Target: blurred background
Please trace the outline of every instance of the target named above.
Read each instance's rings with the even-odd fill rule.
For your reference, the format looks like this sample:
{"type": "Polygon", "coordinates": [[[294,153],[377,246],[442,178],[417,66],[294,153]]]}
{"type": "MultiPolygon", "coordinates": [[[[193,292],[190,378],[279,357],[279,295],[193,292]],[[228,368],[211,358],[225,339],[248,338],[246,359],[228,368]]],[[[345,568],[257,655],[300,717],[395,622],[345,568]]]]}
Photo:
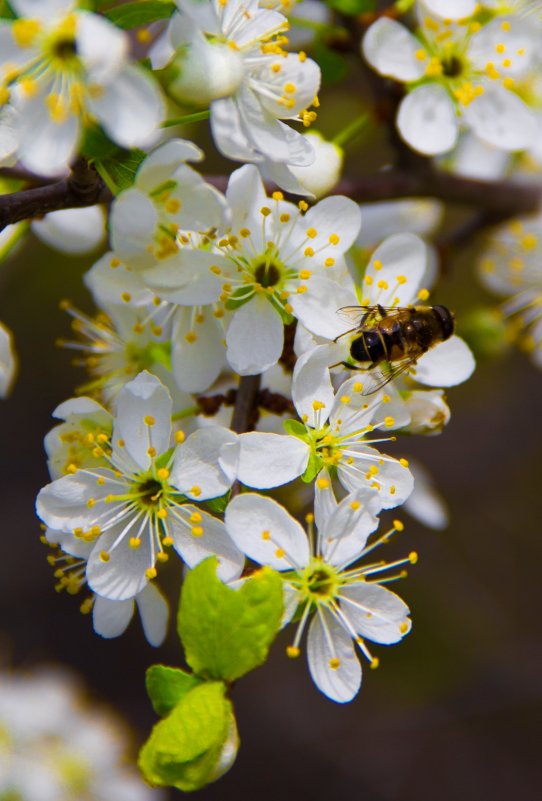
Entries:
{"type": "MultiPolygon", "coordinates": [[[[352,703],[342,708],[319,694],[310,680],[304,658],[291,662],[284,653],[285,639],[278,638],[268,664],[243,679],[232,691],[242,742],[235,767],[219,783],[199,792],[204,801],[257,798],[261,801],[292,798],[325,801],[353,794],[362,801],[534,801],[539,799],[542,774],[540,755],[542,718],[541,566],[542,562],[542,376],[523,355],[513,350],[507,357],[481,364],[469,383],[448,392],[453,419],[440,437],[411,437],[396,450],[417,458],[427,467],[450,508],[451,524],[445,532],[433,532],[401,515],[407,528],[388,549],[391,560],[417,549],[421,558],[399,590],[412,609],[413,632],[395,648],[373,647],[382,664],[376,672],[365,668],[362,692],[352,703]]],[[[136,619],[122,638],[107,642],[93,633],[91,619],[79,614],[80,599],[57,594],[33,509],[36,492],[48,481],[42,439],[52,425],[51,412],[85,376],[70,364],[70,353],[56,349],[55,338],[69,334],[68,318],[57,306],[63,296],[87,311],[93,309],[80,280],[95,258],[66,258],[31,240],[18,255],[2,265],[0,276],[0,318],[14,331],[21,370],[12,396],[1,405],[0,446],[0,653],[3,667],[25,668],[57,662],[82,674],[93,697],[114,707],[130,724],[134,754],[156,720],[144,689],[144,669],[154,662],[179,665],[181,651],[172,626],[165,646],[157,651],[148,645],[136,619]]],[[[450,262],[435,299],[463,313],[485,300],[474,276],[475,245],[450,262]]],[[[376,164],[377,142],[373,137],[352,154],[351,166],[364,169],[360,153],[376,164]]],[[[340,102],[329,95],[322,128],[332,135],[340,102]]],[[[173,564],[167,579],[170,600],[177,602],[180,570],[173,564]]],[[[349,117],[361,111],[349,103],[349,117]]]]}

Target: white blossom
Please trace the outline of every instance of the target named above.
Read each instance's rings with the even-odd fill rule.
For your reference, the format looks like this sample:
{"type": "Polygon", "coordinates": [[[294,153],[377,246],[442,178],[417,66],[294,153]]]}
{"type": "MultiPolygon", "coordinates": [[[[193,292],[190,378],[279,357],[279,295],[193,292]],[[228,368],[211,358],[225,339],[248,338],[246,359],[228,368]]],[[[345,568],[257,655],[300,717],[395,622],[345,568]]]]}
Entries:
{"type": "Polygon", "coordinates": [[[412,89],[400,103],[396,124],[403,139],[413,148],[427,155],[435,155],[451,151],[457,143],[460,125],[465,124],[483,140],[505,151],[514,151],[527,148],[532,144],[536,135],[536,123],[534,113],[515,90],[515,83],[531,66],[538,50],[537,31],[521,20],[513,18],[503,20],[497,19],[480,28],[460,23],[449,28],[428,15],[422,21],[422,31],[419,37],[414,36],[401,23],[382,17],[367,30],[362,47],[366,59],[379,73],[405,83],[412,89]]]}
{"type": "Polygon", "coordinates": [[[261,564],[269,565],[283,574],[288,608],[293,612],[298,605],[301,615],[293,643],[286,651],[291,658],[299,657],[302,634],[311,616],[307,642],[307,654],[310,673],[319,690],[338,703],[348,702],[357,694],[361,683],[361,667],[355,653],[355,644],[375,668],[379,662],[369,651],[364,639],[383,644],[397,643],[410,629],[409,609],[401,599],[382,585],[387,580],[379,576],[387,570],[415,562],[417,557],[413,553],[406,559],[387,565],[383,562],[365,566],[355,566],[355,562],[374,549],[376,545],[388,541],[393,532],[403,527],[399,521],[375,542],[367,546],[368,537],[377,527],[380,504],[376,493],[363,489],[337,503],[328,482],[326,488],[316,489],[315,514],[308,516],[308,536],[298,522],[281,506],[270,498],[250,493],[239,495],[228,505],[225,523],[232,539],[252,559],[261,564]],[[315,521],[317,532],[312,528],[315,521]]]}
{"type": "Polygon", "coordinates": [[[156,129],[163,116],[163,103],[155,81],[140,67],[128,63],[129,36],[102,16],[77,9],[74,0],[59,0],[53,3],[13,0],[13,7],[18,16],[16,20],[1,20],[0,25],[0,102],[4,104],[9,101],[17,111],[14,123],[19,146],[18,157],[25,166],[36,173],[48,175],[63,172],[74,157],[84,128],[95,121],[102,125],[108,136],[121,146],[130,147],[150,144],[155,136],[156,129]]]}
{"type": "Polygon", "coordinates": [[[15,378],[17,366],[16,356],[14,351],[12,335],[10,331],[0,322],[0,398],[4,398],[9,394],[15,378]]]}
{"type": "Polygon", "coordinates": [[[91,207],[62,209],[45,215],[42,219],[34,219],[31,223],[31,229],[36,236],[50,247],[70,255],[81,255],[95,250],[104,244],[106,236],[106,217],[102,206],[96,205],[91,207]]]}
{"type": "Polygon", "coordinates": [[[230,0],[226,4],[215,0],[176,0],[179,11],[173,18],[168,31],[169,47],[162,41],[155,52],[154,66],[163,66],[165,60],[178,50],[173,69],[179,71],[170,85],[170,90],[178,99],[210,106],[212,133],[218,149],[230,159],[259,163],[265,157],[277,162],[300,166],[309,165],[315,157],[310,143],[280,119],[302,120],[306,125],[315,119],[316,113],[306,110],[315,100],[320,84],[320,67],[303,53],[290,53],[284,49],[287,39],[284,34],[288,27],[287,19],[277,11],[259,7],[258,0],[230,0]]]}
{"type": "Polygon", "coordinates": [[[96,455],[106,458],[110,466],[106,468],[82,468],[58,479],[41,491],[37,500],[38,514],[48,527],[94,544],[85,570],[88,584],[96,593],[112,600],[127,600],[136,596],[157,574],[156,565],[168,559],[168,549],[172,546],[190,567],[212,554],[219,556],[219,576],[225,579],[235,577],[242,570],[242,559],[226,535],[222,522],[193,504],[223,495],[234,481],[235,450],[221,455],[226,446],[235,446],[235,435],[218,427],[197,431],[185,439],[182,431],[175,432],[176,447],[171,448],[171,397],[159,380],[145,371],[124,387],[117,400],[117,411],[110,440],[105,434],[97,436],[96,455]]]}
{"type": "Polygon", "coordinates": [[[318,199],[322,198],[336,186],[341,176],[344,158],[344,151],[332,141],[327,141],[318,131],[310,131],[303,135],[313,145],[315,157],[313,162],[307,166],[290,166],[267,159],[262,168],[262,173],[267,176],[286,191],[296,194],[306,195],[318,199]]]}

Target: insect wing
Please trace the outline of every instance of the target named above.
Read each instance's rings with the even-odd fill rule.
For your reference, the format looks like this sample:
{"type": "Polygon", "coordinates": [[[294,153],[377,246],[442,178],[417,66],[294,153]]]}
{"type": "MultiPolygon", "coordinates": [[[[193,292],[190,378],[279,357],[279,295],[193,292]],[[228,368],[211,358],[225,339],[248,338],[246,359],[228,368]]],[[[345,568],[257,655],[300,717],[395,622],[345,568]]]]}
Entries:
{"type": "Polygon", "coordinates": [[[370,371],[366,371],[371,377],[370,385],[364,387],[361,394],[365,396],[371,395],[381,389],[416,363],[416,358],[408,357],[392,365],[380,366],[370,371]]]}

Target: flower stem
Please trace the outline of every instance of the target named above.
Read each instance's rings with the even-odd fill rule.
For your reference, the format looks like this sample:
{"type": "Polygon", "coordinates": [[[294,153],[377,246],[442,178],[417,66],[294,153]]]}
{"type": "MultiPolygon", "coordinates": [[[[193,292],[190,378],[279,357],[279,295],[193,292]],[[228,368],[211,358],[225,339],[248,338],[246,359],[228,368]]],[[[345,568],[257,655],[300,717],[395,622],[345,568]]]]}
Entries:
{"type": "Polygon", "coordinates": [[[357,117],[333,138],[332,142],[339,147],[343,148],[354,140],[363,130],[367,126],[369,119],[369,115],[365,113],[357,117]]]}
{"type": "Polygon", "coordinates": [[[165,120],[161,125],[162,128],[172,127],[178,125],[182,125],[202,121],[208,119],[210,115],[209,109],[204,111],[192,113],[181,117],[165,120]]]}
{"type": "Polygon", "coordinates": [[[262,377],[258,375],[242,376],[239,384],[231,425],[232,430],[239,434],[249,431],[254,427],[254,418],[257,404],[256,403],[262,377]]]}

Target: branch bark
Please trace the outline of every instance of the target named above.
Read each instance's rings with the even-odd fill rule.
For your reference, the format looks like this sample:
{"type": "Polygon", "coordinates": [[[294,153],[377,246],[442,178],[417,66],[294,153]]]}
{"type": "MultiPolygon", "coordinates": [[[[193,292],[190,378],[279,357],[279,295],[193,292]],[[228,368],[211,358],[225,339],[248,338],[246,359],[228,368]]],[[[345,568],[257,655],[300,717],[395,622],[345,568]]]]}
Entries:
{"type": "Polygon", "coordinates": [[[261,382],[261,376],[259,375],[242,376],[238,388],[232,420],[231,427],[233,431],[239,434],[244,433],[253,429],[257,418],[258,410],[257,400],[261,382]]]}

